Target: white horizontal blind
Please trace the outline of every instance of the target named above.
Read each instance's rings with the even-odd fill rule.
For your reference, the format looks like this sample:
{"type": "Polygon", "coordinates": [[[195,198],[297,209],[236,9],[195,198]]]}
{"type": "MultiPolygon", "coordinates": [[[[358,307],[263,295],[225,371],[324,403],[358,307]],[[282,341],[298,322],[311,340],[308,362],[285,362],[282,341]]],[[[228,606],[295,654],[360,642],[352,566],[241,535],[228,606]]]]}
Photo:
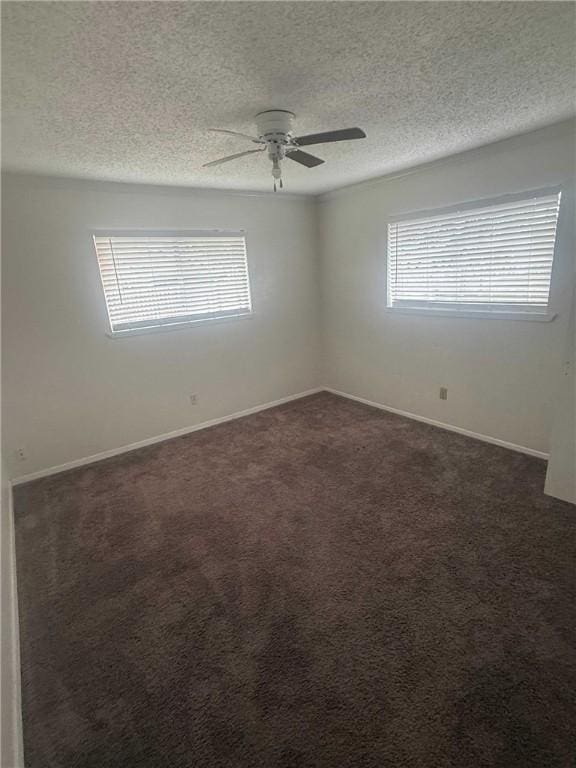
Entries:
{"type": "Polygon", "coordinates": [[[399,220],[388,224],[388,306],[393,307],[547,314],[560,194],[556,192],[496,204],[485,204],[430,216],[399,220]]]}
{"type": "Polygon", "coordinates": [[[94,239],[112,332],[120,332],[157,326],[172,325],[207,319],[249,314],[251,306],[245,239],[242,233],[206,233],[167,235],[154,233],[131,235],[95,235],[94,239]]]}

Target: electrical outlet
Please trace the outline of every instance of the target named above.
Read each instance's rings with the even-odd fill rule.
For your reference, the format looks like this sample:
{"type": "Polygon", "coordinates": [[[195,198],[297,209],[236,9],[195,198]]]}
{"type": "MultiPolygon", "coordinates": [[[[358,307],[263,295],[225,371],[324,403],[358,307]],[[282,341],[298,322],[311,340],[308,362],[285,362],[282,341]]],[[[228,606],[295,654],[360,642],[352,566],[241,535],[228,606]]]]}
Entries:
{"type": "Polygon", "coordinates": [[[441,387],[439,391],[439,398],[442,400],[447,400],[448,395],[448,391],[446,387],[441,387]]]}
{"type": "Polygon", "coordinates": [[[190,403],[193,407],[194,406],[198,404],[198,394],[196,393],[191,393],[189,396],[190,403]]]}
{"type": "Polygon", "coordinates": [[[23,462],[27,460],[27,455],[25,449],[21,447],[21,448],[16,449],[15,453],[16,457],[16,458],[19,462],[23,462]]]}

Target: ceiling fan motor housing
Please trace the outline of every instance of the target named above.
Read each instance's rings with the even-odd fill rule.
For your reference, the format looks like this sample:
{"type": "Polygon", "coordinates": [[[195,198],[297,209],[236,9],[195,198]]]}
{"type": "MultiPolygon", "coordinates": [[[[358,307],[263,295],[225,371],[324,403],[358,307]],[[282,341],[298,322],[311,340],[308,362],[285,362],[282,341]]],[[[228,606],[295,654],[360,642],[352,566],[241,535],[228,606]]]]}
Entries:
{"type": "Polygon", "coordinates": [[[258,137],[266,142],[268,148],[268,152],[271,158],[282,158],[285,152],[285,148],[291,143],[293,136],[293,122],[295,117],[294,113],[284,110],[270,110],[259,113],[256,117],[258,137]]]}

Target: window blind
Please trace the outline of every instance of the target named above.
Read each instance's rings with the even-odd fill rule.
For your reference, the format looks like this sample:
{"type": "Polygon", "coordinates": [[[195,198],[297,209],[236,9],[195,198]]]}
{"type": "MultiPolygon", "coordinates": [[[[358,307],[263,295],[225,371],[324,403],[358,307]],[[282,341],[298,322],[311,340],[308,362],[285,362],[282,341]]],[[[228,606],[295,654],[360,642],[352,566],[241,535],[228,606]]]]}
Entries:
{"type": "Polygon", "coordinates": [[[556,191],[500,203],[476,205],[424,217],[407,218],[388,223],[388,307],[528,313],[547,314],[560,194],[556,191]]]}
{"type": "Polygon", "coordinates": [[[176,235],[149,233],[115,235],[99,234],[94,236],[94,240],[112,333],[159,326],[174,325],[202,320],[249,314],[251,310],[251,303],[245,239],[242,233],[205,232],[176,235]]]}

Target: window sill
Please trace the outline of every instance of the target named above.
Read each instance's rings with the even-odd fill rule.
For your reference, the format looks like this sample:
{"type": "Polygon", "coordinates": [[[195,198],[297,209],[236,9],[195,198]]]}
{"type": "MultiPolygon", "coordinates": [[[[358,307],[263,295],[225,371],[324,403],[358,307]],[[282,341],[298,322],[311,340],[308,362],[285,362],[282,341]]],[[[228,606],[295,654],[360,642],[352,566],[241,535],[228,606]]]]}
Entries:
{"type": "Polygon", "coordinates": [[[474,319],[484,319],[507,320],[537,322],[551,322],[557,317],[557,313],[549,312],[545,314],[528,313],[524,312],[496,311],[491,312],[487,311],[435,309],[411,307],[387,307],[384,312],[392,314],[421,315],[431,317],[444,317],[474,319]]]}
{"type": "Polygon", "coordinates": [[[253,312],[221,317],[208,318],[176,323],[123,330],[119,331],[107,331],[106,336],[111,339],[116,340],[135,336],[178,331],[200,326],[222,323],[233,321],[250,319],[254,316],[253,312]]]}

